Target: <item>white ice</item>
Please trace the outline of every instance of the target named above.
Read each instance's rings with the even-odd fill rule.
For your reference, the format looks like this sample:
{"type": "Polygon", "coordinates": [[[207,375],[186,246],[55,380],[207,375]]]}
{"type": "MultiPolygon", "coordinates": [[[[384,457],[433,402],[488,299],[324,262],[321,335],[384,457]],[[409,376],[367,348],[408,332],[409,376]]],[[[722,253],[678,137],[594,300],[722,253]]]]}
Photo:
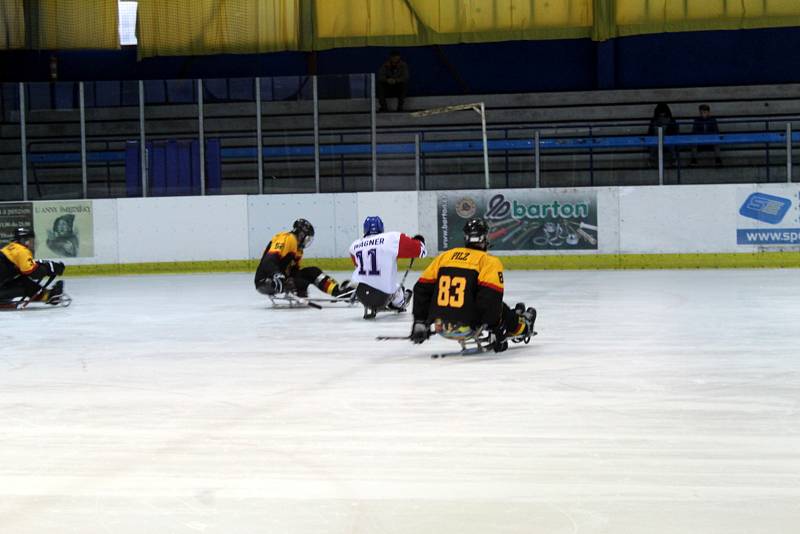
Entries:
{"type": "Polygon", "coordinates": [[[507,272],[507,302],[524,301],[539,308],[538,335],[529,347],[488,356],[432,361],[429,353],[457,346],[440,338],[417,347],[405,341],[374,341],[376,334],[408,334],[408,315],[363,322],[359,308],[273,310],[245,274],[121,277],[67,279],[72,308],[0,313],[0,531],[4,534],[59,533],[237,533],[492,534],[496,533],[791,534],[800,532],[800,356],[798,345],[800,282],[798,270],[507,272]]]}

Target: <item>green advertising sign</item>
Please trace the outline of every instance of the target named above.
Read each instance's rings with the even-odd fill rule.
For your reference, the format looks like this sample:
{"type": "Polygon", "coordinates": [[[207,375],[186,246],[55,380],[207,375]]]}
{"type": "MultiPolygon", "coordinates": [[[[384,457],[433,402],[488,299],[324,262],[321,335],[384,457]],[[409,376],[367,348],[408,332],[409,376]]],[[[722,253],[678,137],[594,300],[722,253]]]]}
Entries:
{"type": "Polygon", "coordinates": [[[598,249],[597,196],[595,191],[550,191],[534,190],[518,191],[511,190],[502,193],[490,192],[443,192],[438,194],[437,199],[439,226],[439,249],[443,250],[464,245],[462,229],[466,221],[473,217],[485,218],[490,226],[489,238],[492,250],[517,250],[524,251],[547,250],[594,250],[598,249]]]}

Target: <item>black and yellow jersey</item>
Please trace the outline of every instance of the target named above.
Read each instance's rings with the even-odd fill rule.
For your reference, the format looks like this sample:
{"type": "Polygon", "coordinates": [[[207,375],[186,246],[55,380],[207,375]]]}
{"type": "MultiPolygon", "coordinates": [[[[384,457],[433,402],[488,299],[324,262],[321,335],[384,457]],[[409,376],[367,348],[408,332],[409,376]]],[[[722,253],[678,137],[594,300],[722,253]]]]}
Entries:
{"type": "Polygon", "coordinates": [[[474,326],[485,324],[492,326],[499,324],[502,315],[504,286],[503,277],[503,266],[499,259],[481,250],[461,247],[446,251],[437,256],[420,277],[414,288],[413,313],[414,319],[430,322],[440,319],[445,322],[474,326]]]}
{"type": "Polygon", "coordinates": [[[33,257],[32,252],[25,246],[16,242],[12,242],[0,249],[0,284],[18,275],[30,275],[37,269],[37,264],[33,257]]]}
{"type": "Polygon", "coordinates": [[[299,265],[303,255],[303,250],[299,247],[297,236],[291,232],[282,232],[273,236],[266,248],[257,272],[257,277],[267,277],[279,273],[289,276],[299,269],[299,265]]]}

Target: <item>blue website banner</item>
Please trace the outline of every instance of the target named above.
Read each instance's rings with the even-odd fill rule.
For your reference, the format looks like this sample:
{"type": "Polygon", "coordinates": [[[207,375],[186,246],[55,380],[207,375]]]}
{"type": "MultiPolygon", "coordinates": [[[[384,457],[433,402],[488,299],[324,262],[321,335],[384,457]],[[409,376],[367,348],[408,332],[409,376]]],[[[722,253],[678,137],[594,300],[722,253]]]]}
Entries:
{"type": "Polygon", "coordinates": [[[750,246],[761,247],[778,246],[795,248],[800,246],[800,188],[795,184],[788,185],[762,186],[771,192],[758,191],[753,192],[752,187],[745,187],[739,188],[737,194],[738,210],[736,234],[736,243],[740,246],[750,246]]]}
{"type": "Polygon", "coordinates": [[[800,244],[800,228],[782,228],[780,229],[737,229],[737,244],[742,245],[795,245],[800,244]]]}

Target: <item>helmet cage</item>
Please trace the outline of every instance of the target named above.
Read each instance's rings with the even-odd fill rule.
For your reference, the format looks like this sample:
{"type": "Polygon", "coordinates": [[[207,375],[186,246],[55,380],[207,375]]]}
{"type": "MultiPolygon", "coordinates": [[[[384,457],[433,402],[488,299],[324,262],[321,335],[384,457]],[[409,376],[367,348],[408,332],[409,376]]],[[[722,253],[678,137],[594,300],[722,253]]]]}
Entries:
{"type": "Polygon", "coordinates": [[[297,236],[298,246],[302,249],[308,247],[313,241],[315,232],[313,226],[308,220],[300,218],[294,222],[292,232],[297,236]]]}
{"type": "Polygon", "coordinates": [[[469,248],[473,248],[483,250],[487,250],[489,245],[488,234],[488,224],[482,219],[475,218],[470,220],[463,226],[465,246],[469,248]]]}

